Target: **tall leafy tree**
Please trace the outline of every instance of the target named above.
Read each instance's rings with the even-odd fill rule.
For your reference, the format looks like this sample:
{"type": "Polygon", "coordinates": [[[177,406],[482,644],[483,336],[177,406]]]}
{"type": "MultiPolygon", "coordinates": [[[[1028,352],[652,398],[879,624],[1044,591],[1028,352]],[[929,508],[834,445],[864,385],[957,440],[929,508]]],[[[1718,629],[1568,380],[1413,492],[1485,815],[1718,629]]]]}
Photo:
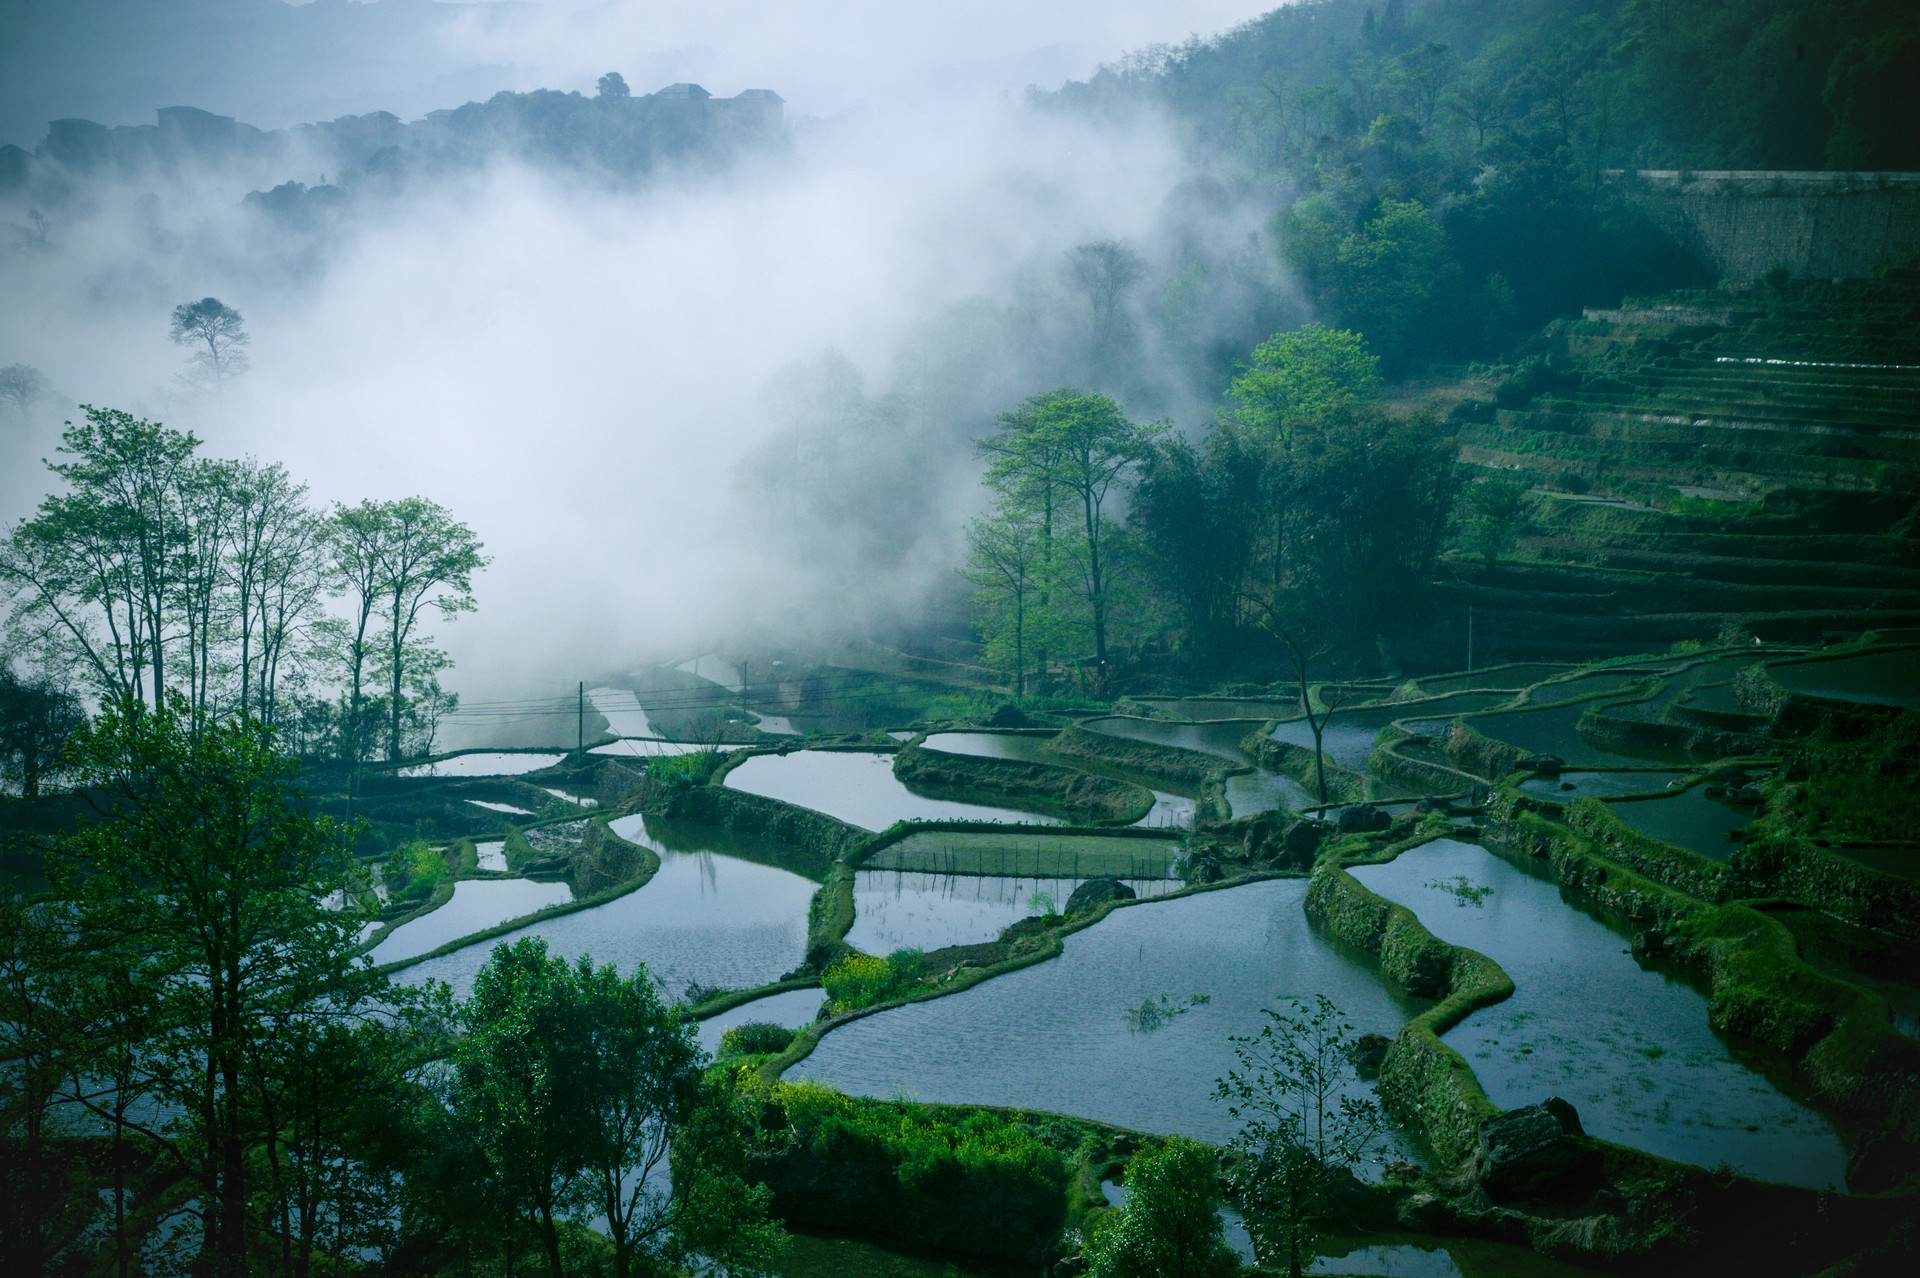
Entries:
{"type": "Polygon", "coordinates": [[[34,517],[17,525],[0,556],[0,577],[14,594],[13,627],[49,649],[48,663],[82,665],[104,698],[160,703],[166,686],[168,648],[179,632],[180,578],[188,545],[188,510],[184,494],[199,443],[194,436],[114,410],[84,406],[85,422],[66,427],[59,452],[65,458],[49,467],[71,490],[44,499],[34,517]]]}
{"type": "Polygon", "coordinates": [[[69,917],[9,892],[0,898],[0,1056],[8,1065],[0,1074],[0,1268],[8,1273],[39,1274],[54,1271],[69,1249],[93,1223],[99,1206],[76,1159],[62,1155],[61,1138],[66,1135],[61,1094],[86,1055],[87,1030],[66,996],[78,974],[74,928],[69,917]]]}
{"type": "Polygon", "coordinates": [[[101,796],[107,819],[63,838],[48,866],[55,894],[78,915],[86,961],[107,972],[140,965],[141,1066],[160,1105],[139,1115],[90,1106],[150,1144],[194,1185],[201,1230],[199,1270],[222,1278],[245,1274],[257,1222],[250,1212],[257,1176],[250,1154],[260,1143],[253,1102],[272,1059],[270,1045],[291,1031],[325,1022],[348,1023],[368,1016],[384,981],[350,959],[362,916],[327,906],[327,900],[349,887],[349,832],[308,812],[290,783],[295,764],[274,755],[269,735],[250,720],[216,721],[194,730],[184,699],[176,695],[143,713],[110,703],[75,746],[78,776],[101,796]]]}
{"type": "Polygon", "coordinates": [[[0,368],[0,401],[10,402],[18,416],[24,421],[35,405],[50,392],[50,383],[44,374],[38,369],[26,364],[14,364],[0,368]]]}
{"type": "Polygon", "coordinates": [[[1037,647],[1044,650],[1055,627],[1040,601],[1053,590],[1040,522],[1035,512],[1003,496],[992,512],[969,523],[967,530],[969,556],[962,574],[980,590],[976,602],[986,629],[988,659],[1003,663],[1013,672],[1016,697],[1027,695],[1029,656],[1037,647]]]}
{"type": "Polygon", "coordinates": [[[277,689],[282,663],[296,645],[299,635],[313,620],[322,593],[321,518],[307,506],[307,487],[294,481],[283,466],[246,458],[235,464],[229,494],[233,506],[223,567],[231,599],[232,623],[240,638],[238,703],[269,727],[276,723],[277,689]]]}
{"type": "Polygon", "coordinates": [[[24,677],[16,673],[11,663],[0,661],[0,775],[19,782],[23,798],[37,798],[43,777],[57,765],[70,739],[86,725],[87,717],[78,696],[47,675],[24,677]]]}
{"type": "Polygon", "coordinates": [[[1103,378],[1113,371],[1127,326],[1126,298],[1146,275],[1147,263],[1137,251],[1116,240],[1100,240],[1079,244],[1066,253],[1067,275],[1089,305],[1091,328],[1091,368],[1103,378]]]}
{"type": "Polygon", "coordinates": [[[565,1278],[559,1226],[567,1219],[603,1215],[614,1246],[616,1276],[626,1278],[638,1264],[691,1263],[695,1246],[721,1262],[737,1249],[765,1246],[764,1195],[749,1191],[730,1168],[692,1156],[675,1158],[671,1192],[665,1182],[668,1153],[701,1109],[700,1067],[704,1062],[688,1023],[664,1004],[644,966],[627,978],[584,957],[575,966],[551,955],[538,937],[496,947],[461,1011],[467,1031],[456,1049],[450,1102],[455,1115],[474,1135],[490,1175],[539,1243],[552,1278],[565,1278]]]}
{"type": "Polygon", "coordinates": [[[1050,550],[1059,534],[1054,522],[1062,503],[1078,516],[1081,543],[1078,557],[1083,595],[1089,608],[1097,667],[1107,668],[1109,566],[1105,555],[1110,523],[1104,508],[1117,483],[1150,455],[1152,442],[1167,429],[1164,425],[1140,426],[1129,421],[1114,400],[1104,395],[1062,389],[1030,397],[1017,410],[1002,419],[1002,431],[983,442],[983,449],[994,455],[985,480],[1040,510],[1044,536],[1050,550]]]}
{"type": "Polygon", "coordinates": [[[401,758],[405,693],[413,679],[433,657],[420,655],[415,632],[423,611],[431,608],[447,621],[475,608],[471,577],[489,562],[476,535],[442,506],[417,496],[386,504],[385,541],[380,553],[381,608],[386,622],[384,660],[388,681],[388,759],[401,758]]]}

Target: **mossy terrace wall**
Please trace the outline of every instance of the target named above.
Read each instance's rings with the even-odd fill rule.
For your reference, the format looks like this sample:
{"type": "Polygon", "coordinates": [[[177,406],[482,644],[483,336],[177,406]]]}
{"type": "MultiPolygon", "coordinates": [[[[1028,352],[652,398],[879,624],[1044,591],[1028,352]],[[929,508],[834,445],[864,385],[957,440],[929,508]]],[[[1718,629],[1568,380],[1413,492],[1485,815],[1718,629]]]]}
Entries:
{"type": "Polygon", "coordinates": [[[1245,766],[1202,752],[1100,732],[1080,725],[1074,725],[1061,732],[1046,748],[1067,758],[1081,758],[1166,778],[1197,787],[1218,774],[1244,770],[1245,766]]]}
{"type": "Polygon", "coordinates": [[[1090,774],[1069,767],[946,752],[909,744],[896,753],[893,771],[901,781],[944,797],[1007,804],[1082,820],[1126,825],[1144,818],[1155,804],[1151,791],[1133,783],[1090,774]]]}
{"type": "Polygon", "coordinates": [[[1572,822],[1555,819],[1562,814],[1510,788],[1502,788],[1490,810],[1490,828],[1508,847],[1550,861],[1564,890],[1662,934],[1668,952],[1708,977],[1710,1022],[1716,1029],[1753,1040],[1779,1053],[1821,1106],[1836,1117],[1850,1156],[1849,1183],[1856,1193],[1888,1188],[1920,1174],[1920,1045],[1894,1031],[1882,997],[1815,970],[1801,960],[1791,932],[1779,921],[1745,903],[1708,901],[1622,863],[1631,860],[1683,882],[1689,881],[1682,850],[1617,838],[1612,815],[1588,799],[1571,806],[1572,822]]]}
{"type": "Polygon", "coordinates": [[[1305,909],[1337,938],[1379,957],[1384,972],[1417,997],[1438,999],[1436,1005],[1408,1021],[1395,1038],[1380,1069],[1379,1092],[1387,1109],[1451,1162],[1461,1162],[1473,1151],[1479,1123],[1500,1111],[1486,1096],[1469,1063],[1439,1037],[1475,1010],[1502,1001],[1514,991],[1513,982],[1496,963],[1474,951],[1438,941],[1408,909],[1373,894],[1337,864],[1323,863],[1310,880],[1305,909]]]}

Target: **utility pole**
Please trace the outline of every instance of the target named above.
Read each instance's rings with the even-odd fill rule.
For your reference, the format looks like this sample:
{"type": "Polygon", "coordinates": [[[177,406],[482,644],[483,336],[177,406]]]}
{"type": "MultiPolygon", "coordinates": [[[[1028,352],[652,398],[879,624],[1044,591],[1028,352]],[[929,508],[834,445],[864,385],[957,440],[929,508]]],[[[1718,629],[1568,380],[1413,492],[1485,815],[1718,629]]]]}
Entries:
{"type": "Polygon", "coordinates": [[[577,715],[577,730],[578,742],[577,749],[584,751],[584,681],[580,681],[578,688],[577,715]]]}

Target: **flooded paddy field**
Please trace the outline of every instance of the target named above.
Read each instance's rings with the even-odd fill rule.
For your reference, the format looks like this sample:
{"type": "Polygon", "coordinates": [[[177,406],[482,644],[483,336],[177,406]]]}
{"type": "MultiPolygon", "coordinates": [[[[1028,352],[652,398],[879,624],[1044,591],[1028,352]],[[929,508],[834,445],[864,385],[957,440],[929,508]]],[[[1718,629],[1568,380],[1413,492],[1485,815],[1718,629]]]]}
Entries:
{"type": "Polygon", "coordinates": [[[1907,1036],[1920,1039],[1920,959],[1895,941],[1881,933],[1849,924],[1810,907],[1793,905],[1773,905],[1766,912],[1792,932],[1800,957],[1815,969],[1880,995],[1888,1004],[1892,1027],[1907,1036]]]}
{"type": "Polygon", "coordinates": [[[491,751],[477,751],[398,769],[394,775],[407,778],[434,777],[470,777],[518,775],[547,768],[564,760],[564,754],[491,751]]]}
{"type": "MultiPolygon", "coordinates": [[[[862,869],[856,873],[854,892],[855,918],[846,942],[867,953],[883,955],[903,946],[926,950],[994,941],[1004,928],[1031,914],[1044,913],[1046,903],[1062,912],[1070,896],[1086,878],[947,874],[891,869],[862,869]]],[[[1138,898],[1166,895],[1186,885],[1169,877],[1122,879],[1138,898]]]]}
{"type": "Polygon", "coordinates": [[[1674,782],[1685,779],[1692,774],[1679,771],[1612,770],[1566,771],[1556,777],[1535,776],[1521,782],[1519,787],[1523,792],[1541,797],[1565,801],[1588,797],[1605,798],[1622,795],[1661,792],[1674,782]]]}
{"type": "Polygon", "coordinates": [[[1234,1062],[1227,1036],[1258,1032],[1262,1009],[1290,996],[1329,995],[1361,1032],[1395,1033],[1420,1003],[1391,991],[1370,962],[1315,932],[1302,911],[1305,881],[1273,880],[1118,909],[1098,924],[1065,938],[1062,957],[997,977],[958,994],[869,1015],[832,1031],[787,1076],[813,1079],[859,1095],[906,1096],[927,1102],[980,1103],[1061,1112],[1146,1130],[1224,1143],[1237,1126],[1210,1097],[1213,1084],[1234,1062]],[[1183,1003],[1196,993],[1212,1000],[1149,1031],[1130,1030],[1127,1012],[1163,995],[1183,1003]]]}
{"type": "Polygon", "coordinates": [[[1658,674],[1652,669],[1635,667],[1615,670],[1607,670],[1542,684],[1531,689],[1526,696],[1526,704],[1543,705],[1619,691],[1639,685],[1658,674]]]}
{"type": "Polygon", "coordinates": [[[1058,819],[1010,808],[928,797],[915,793],[893,775],[891,754],[860,752],[798,751],[785,755],[761,755],[746,759],[725,776],[726,786],[804,806],[876,832],[902,820],[992,820],[1029,824],[1059,824],[1058,819]]]}
{"type": "Polygon", "coordinates": [[[1570,672],[1577,667],[1558,663],[1521,663],[1514,665],[1420,677],[1416,681],[1422,690],[1431,694],[1470,690],[1499,690],[1514,692],[1570,672]]]}
{"type": "Polygon", "coordinates": [[[632,691],[610,687],[598,687],[587,691],[587,698],[594,708],[608,723],[608,732],[617,737],[651,737],[659,735],[653,727],[645,711],[632,691]]]}
{"type": "Polygon", "coordinates": [[[747,748],[741,743],[718,743],[680,742],[649,738],[634,738],[615,741],[591,748],[588,752],[595,755],[638,758],[667,757],[712,750],[726,752],[747,748]]]}
{"type": "Polygon", "coordinates": [[[1674,763],[1686,761],[1678,752],[1650,750],[1633,754],[1591,746],[1578,735],[1577,726],[1581,716],[1601,703],[1582,702],[1550,708],[1485,715],[1469,719],[1465,722],[1486,737],[1511,745],[1528,753],[1551,755],[1579,768],[1628,768],[1649,762],[1674,763]]]}
{"type": "Polygon", "coordinates": [[[1323,1237],[1318,1246],[1320,1254],[1304,1271],[1311,1275],[1364,1275],[1368,1278],[1575,1278],[1600,1272],[1558,1261],[1521,1246],[1482,1239],[1444,1238],[1415,1235],[1371,1235],[1323,1237]]]}
{"type": "MultiPolygon", "coordinates": [[[[1365,771],[1380,730],[1401,719],[1415,719],[1425,722],[1449,722],[1453,716],[1472,713],[1507,701],[1506,695],[1496,693],[1464,693],[1416,701],[1383,704],[1333,712],[1325,722],[1321,746],[1328,760],[1355,771],[1365,771]]],[[[1312,750],[1314,742],[1311,726],[1303,716],[1278,723],[1269,735],[1273,740],[1312,750]]]]}
{"type": "Polygon", "coordinates": [[[396,962],[427,953],[448,943],[530,913],[572,900],[572,893],[568,884],[520,879],[478,879],[456,882],[452,896],[444,905],[395,929],[370,952],[375,965],[396,962]]]}
{"type": "Polygon", "coordinates": [[[1238,744],[1248,736],[1258,732],[1265,720],[1247,719],[1226,719],[1194,723],[1185,723],[1115,716],[1085,720],[1080,727],[1110,735],[1209,754],[1241,765],[1250,762],[1238,744]]]}
{"type": "Polygon", "coordinates": [[[1831,1125],[1819,1113],[1787,1096],[1709,1028],[1706,998],[1690,984],[1635,962],[1622,933],[1563,899],[1558,888],[1479,846],[1443,839],[1406,852],[1392,862],[1350,871],[1369,889],[1410,909],[1440,939],[1476,950],[1502,966],[1517,985],[1512,998],[1471,1014],[1443,1037],[1469,1061],[1491,1101],[1505,1110],[1558,1095],[1573,1103],[1588,1134],[1707,1168],[1725,1162],[1751,1177],[1810,1186],[1844,1186],[1845,1155],[1831,1125]],[[1493,891],[1477,906],[1448,888],[1459,878],[1493,891]]]}
{"type": "Polygon", "coordinates": [[[462,998],[494,946],[529,934],[545,937],[551,952],[571,960],[589,952],[598,963],[615,963],[626,973],[642,960],[668,993],[678,997],[693,983],[722,988],[749,988],[773,982],[804,958],[808,908],[816,883],[796,872],[688,842],[689,827],[675,824],[672,839],[653,836],[646,818],[635,815],[608,823],[618,836],[653,849],[661,858],[660,870],[642,887],[599,906],[545,920],[493,940],[477,943],[402,971],[397,979],[413,985],[429,979],[448,981],[462,998]]]}
{"type": "Polygon", "coordinates": [[[1769,673],[1782,686],[1805,695],[1867,703],[1905,706],[1920,702],[1920,649],[1905,649],[1829,659],[1769,666],[1769,673]]]}
{"type": "Polygon", "coordinates": [[[504,840],[489,840],[475,843],[476,862],[477,868],[483,871],[505,872],[510,868],[504,856],[504,840]]]}
{"type": "Polygon", "coordinates": [[[468,799],[464,801],[484,809],[507,815],[532,817],[538,814],[529,809],[506,803],[473,799],[468,799]]]}
{"type": "Polygon", "coordinates": [[[1241,699],[1140,697],[1135,699],[1139,704],[1149,706],[1174,718],[1201,722],[1230,719],[1262,721],[1286,717],[1300,712],[1298,693],[1271,697],[1241,699]]]}
{"type": "Polygon", "coordinates": [[[1257,769],[1252,772],[1229,776],[1224,783],[1224,796],[1229,808],[1229,815],[1236,818],[1274,810],[1296,811],[1315,804],[1319,801],[1303,784],[1284,774],[1257,769]]]}
{"type": "Polygon", "coordinates": [[[1707,796],[1699,784],[1681,793],[1660,798],[1623,800],[1609,804],[1612,812],[1635,830],[1717,861],[1726,862],[1738,845],[1728,836],[1752,823],[1757,807],[1727,803],[1707,796]]]}

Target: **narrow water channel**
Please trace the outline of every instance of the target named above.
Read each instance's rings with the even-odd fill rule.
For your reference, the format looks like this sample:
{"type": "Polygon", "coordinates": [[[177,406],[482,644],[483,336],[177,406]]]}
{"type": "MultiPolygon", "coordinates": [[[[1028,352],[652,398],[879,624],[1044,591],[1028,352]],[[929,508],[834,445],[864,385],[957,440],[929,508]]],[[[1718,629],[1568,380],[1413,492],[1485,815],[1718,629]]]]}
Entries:
{"type": "Polygon", "coordinates": [[[1291,996],[1328,995],[1360,1030],[1394,1034],[1418,1003],[1395,994],[1366,961],[1345,951],[1310,927],[1302,909],[1304,881],[1275,880],[1122,908],[1091,928],[1066,937],[1062,957],[995,978],[958,994],[879,1013],[835,1028],[789,1076],[817,1079],[852,1093],[882,1097],[909,1095],[926,1102],[989,1104],[1067,1113],[1140,1129],[1224,1143],[1236,1125],[1211,1098],[1213,1083],[1235,1064],[1228,1036],[1256,1033],[1264,1022],[1261,1010],[1291,996]],[[1147,999],[1187,1002],[1196,993],[1211,999],[1150,1032],[1130,1029],[1127,1013],[1147,999]]]}
{"type": "Polygon", "coordinates": [[[1492,1102],[1506,1109],[1559,1095],[1574,1105],[1588,1134],[1710,1168],[1724,1162],[1758,1178],[1818,1187],[1844,1185],[1845,1154],[1830,1124],[1818,1113],[1784,1094],[1709,1029],[1706,998],[1689,983],[1640,965],[1630,954],[1626,936],[1562,898],[1558,888],[1479,846],[1445,839],[1406,852],[1391,863],[1351,870],[1367,888],[1410,909],[1440,939],[1471,948],[1499,962],[1517,985],[1512,998],[1468,1016],[1444,1038],[1467,1058],[1492,1102]],[[1493,889],[1478,905],[1455,890],[1463,876],[1467,886],[1493,889]]]}

